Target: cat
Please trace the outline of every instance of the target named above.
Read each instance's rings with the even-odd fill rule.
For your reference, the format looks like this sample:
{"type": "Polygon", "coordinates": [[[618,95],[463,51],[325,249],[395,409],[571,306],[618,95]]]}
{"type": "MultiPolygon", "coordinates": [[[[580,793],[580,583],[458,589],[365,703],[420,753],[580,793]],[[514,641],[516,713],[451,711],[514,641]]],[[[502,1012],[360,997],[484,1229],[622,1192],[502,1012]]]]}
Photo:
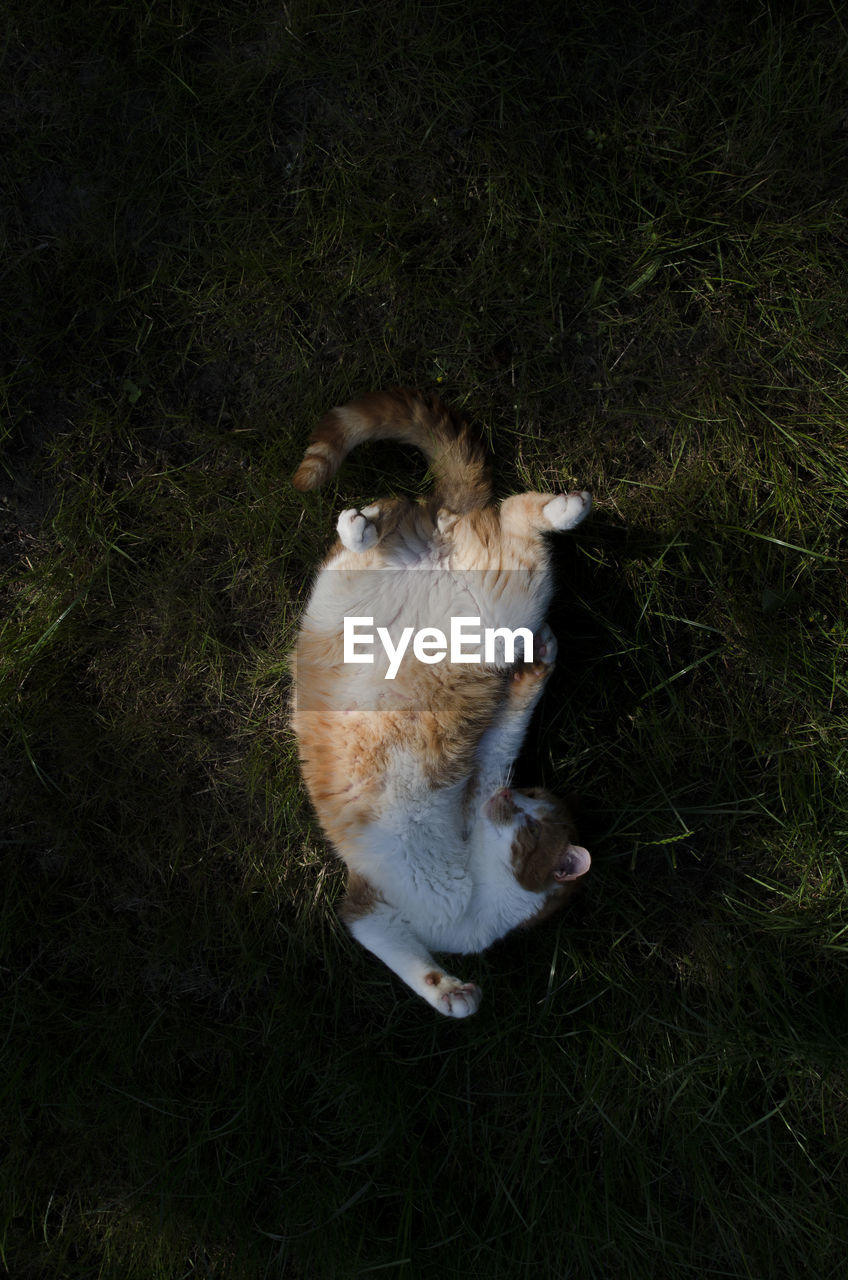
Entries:
{"type": "Polygon", "coordinates": [[[440,400],[396,387],[330,410],[316,426],[292,482],[299,491],[313,490],[335,474],[348,452],[363,441],[390,438],[417,446],[428,459],[435,489],[426,499],[391,498],[341,512],[337,524],[338,540],[319,570],[301,621],[293,666],[292,726],[297,738],[303,779],[324,831],[348,867],[347,891],[340,913],[354,938],[389,966],[411,989],[444,1015],[461,1018],[477,1011],[482,991],[443,968],[431,954],[480,952],[514,928],[545,917],[561,904],[591,864],[564,803],[542,789],[515,790],[510,775],[531,717],[554,665],[557,643],[544,619],[553,593],[548,533],[574,529],[592,508],[589,492],[561,494],[524,493],[494,504],[487,454],[466,423],[440,400]],[[491,652],[447,662],[433,658],[432,637],[458,616],[496,632],[491,652]],[[431,645],[405,652],[392,679],[389,649],[357,650],[361,661],[345,661],[343,633],[348,619],[380,629],[397,653],[404,630],[429,632],[431,645]],[[518,656],[509,653],[506,630],[518,635],[518,656]]]}

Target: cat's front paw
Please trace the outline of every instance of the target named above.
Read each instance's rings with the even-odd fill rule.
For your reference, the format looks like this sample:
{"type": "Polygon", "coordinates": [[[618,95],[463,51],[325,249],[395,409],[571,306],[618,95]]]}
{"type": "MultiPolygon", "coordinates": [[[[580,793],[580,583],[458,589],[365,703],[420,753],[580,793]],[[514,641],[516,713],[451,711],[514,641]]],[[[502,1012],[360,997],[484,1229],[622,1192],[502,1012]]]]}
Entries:
{"type": "Polygon", "coordinates": [[[347,509],[340,514],[337,523],[337,533],[344,547],[351,552],[361,553],[373,547],[378,541],[378,532],[376,527],[363,512],[356,509],[347,509]]]}
{"type": "Polygon", "coordinates": [[[545,622],[534,637],[534,659],[541,662],[547,666],[554,666],[557,654],[557,641],[550,627],[545,622]]]}
{"type": "Polygon", "coordinates": [[[592,498],[590,493],[586,490],[579,492],[573,492],[566,495],[559,495],[546,504],[543,510],[543,515],[553,530],[564,531],[574,528],[588,515],[592,507],[592,498]]]}
{"type": "Polygon", "coordinates": [[[425,982],[428,988],[425,997],[443,1015],[456,1018],[463,1018],[477,1012],[482,996],[481,990],[476,984],[463,982],[459,979],[438,971],[432,971],[426,975],[425,982]]]}
{"type": "Polygon", "coordinates": [[[557,642],[553,633],[546,623],[533,637],[533,661],[518,662],[513,672],[513,685],[514,697],[522,696],[533,697],[538,696],[539,684],[547,679],[553,671],[557,652],[557,642]]]}

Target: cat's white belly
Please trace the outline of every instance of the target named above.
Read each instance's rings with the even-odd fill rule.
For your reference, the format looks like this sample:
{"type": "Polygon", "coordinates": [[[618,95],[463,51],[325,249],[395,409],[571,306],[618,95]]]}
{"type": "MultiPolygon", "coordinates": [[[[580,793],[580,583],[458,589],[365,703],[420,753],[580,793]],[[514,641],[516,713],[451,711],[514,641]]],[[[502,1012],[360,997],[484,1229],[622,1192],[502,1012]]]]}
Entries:
{"type": "Polygon", "coordinates": [[[509,863],[508,850],[491,846],[491,834],[477,824],[466,839],[460,826],[464,783],[422,797],[419,793],[411,805],[400,782],[406,771],[396,763],[392,809],[357,838],[354,866],[379,892],[381,897],[426,946],[438,952],[477,953],[536,914],[545,897],[520,886],[509,863]]]}
{"type": "Polygon", "coordinates": [[[515,928],[530,919],[542,904],[542,897],[524,890],[507,873],[490,880],[472,882],[471,891],[463,911],[449,920],[428,922],[428,928],[420,928],[422,939],[435,951],[461,954],[481,952],[515,928]]]}
{"type": "Polygon", "coordinates": [[[383,898],[406,917],[417,933],[419,922],[432,922],[439,927],[449,929],[462,919],[471,904],[473,884],[469,871],[472,850],[463,839],[458,825],[460,813],[457,797],[461,787],[454,787],[437,794],[440,803],[434,803],[435,797],[417,813],[398,805],[394,815],[387,815],[357,838],[355,860],[357,871],[378,888],[383,898]]]}

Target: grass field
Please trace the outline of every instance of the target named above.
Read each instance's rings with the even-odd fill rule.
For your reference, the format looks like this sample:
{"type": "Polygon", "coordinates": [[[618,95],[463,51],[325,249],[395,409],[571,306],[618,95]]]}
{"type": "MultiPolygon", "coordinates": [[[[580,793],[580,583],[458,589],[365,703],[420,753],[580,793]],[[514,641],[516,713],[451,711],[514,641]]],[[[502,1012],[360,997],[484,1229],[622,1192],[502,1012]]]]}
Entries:
{"type": "Polygon", "coordinates": [[[832,4],[448,2],[341,4],[336,0],[96,3],[9,0],[3,29],[0,475],[2,900],[0,1264],[14,1280],[363,1277],[609,1280],[842,1278],[848,1257],[847,706],[848,284],[848,19],[832,4]],[[479,1015],[461,1024],[440,1019],[346,935],[334,912],[344,885],[301,790],[286,720],[287,660],[304,594],[341,506],[425,483],[418,459],[390,446],[361,450],[327,492],[301,499],[288,481],[316,415],[357,392],[399,382],[442,393],[489,433],[501,496],[522,486],[592,488],[596,513],[558,548],[560,663],[528,742],[524,773],[578,799],[594,869],[569,915],[462,964],[486,991],[479,1015]]]}

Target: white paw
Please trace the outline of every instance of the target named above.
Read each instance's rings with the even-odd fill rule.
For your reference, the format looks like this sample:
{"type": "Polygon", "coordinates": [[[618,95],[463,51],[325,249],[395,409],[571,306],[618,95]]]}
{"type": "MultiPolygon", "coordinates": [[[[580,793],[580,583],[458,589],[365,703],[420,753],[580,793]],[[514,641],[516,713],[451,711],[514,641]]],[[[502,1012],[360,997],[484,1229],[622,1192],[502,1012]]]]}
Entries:
{"type": "Polygon", "coordinates": [[[440,993],[436,1008],[445,1015],[457,1018],[462,1018],[473,1014],[477,1011],[482,997],[482,993],[479,987],[472,983],[461,983],[456,980],[450,980],[456,984],[444,992],[440,993]]]}
{"type": "Polygon", "coordinates": [[[548,665],[552,665],[556,659],[558,647],[556,638],[546,622],[534,636],[534,659],[548,665]]]}
{"type": "Polygon", "coordinates": [[[591,494],[585,490],[581,492],[574,492],[567,495],[559,495],[551,500],[543,509],[543,515],[554,530],[561,531],[569,530],[577,526],[589,513],[592,507],[592,501],[591,494]]]}
{"type": "Polygon", "coordinates": [[[426,989],[425,998],[443,1015],[458,1018],[463,1018],[477,1012],[482,996],[481,990],[476,984],[464,982],[447,974],[434,971],[425,976],[426,989]]]}
{"type": "Polygon", "coordinates": [[[338,519],[336,528],[340,539],[345,548],[351,551],[359,553],[363,552],[374,546],[378,540],[378,532],[375,525],[361,512],[356,509],[347,509],[341,513],[338,519]]]}

